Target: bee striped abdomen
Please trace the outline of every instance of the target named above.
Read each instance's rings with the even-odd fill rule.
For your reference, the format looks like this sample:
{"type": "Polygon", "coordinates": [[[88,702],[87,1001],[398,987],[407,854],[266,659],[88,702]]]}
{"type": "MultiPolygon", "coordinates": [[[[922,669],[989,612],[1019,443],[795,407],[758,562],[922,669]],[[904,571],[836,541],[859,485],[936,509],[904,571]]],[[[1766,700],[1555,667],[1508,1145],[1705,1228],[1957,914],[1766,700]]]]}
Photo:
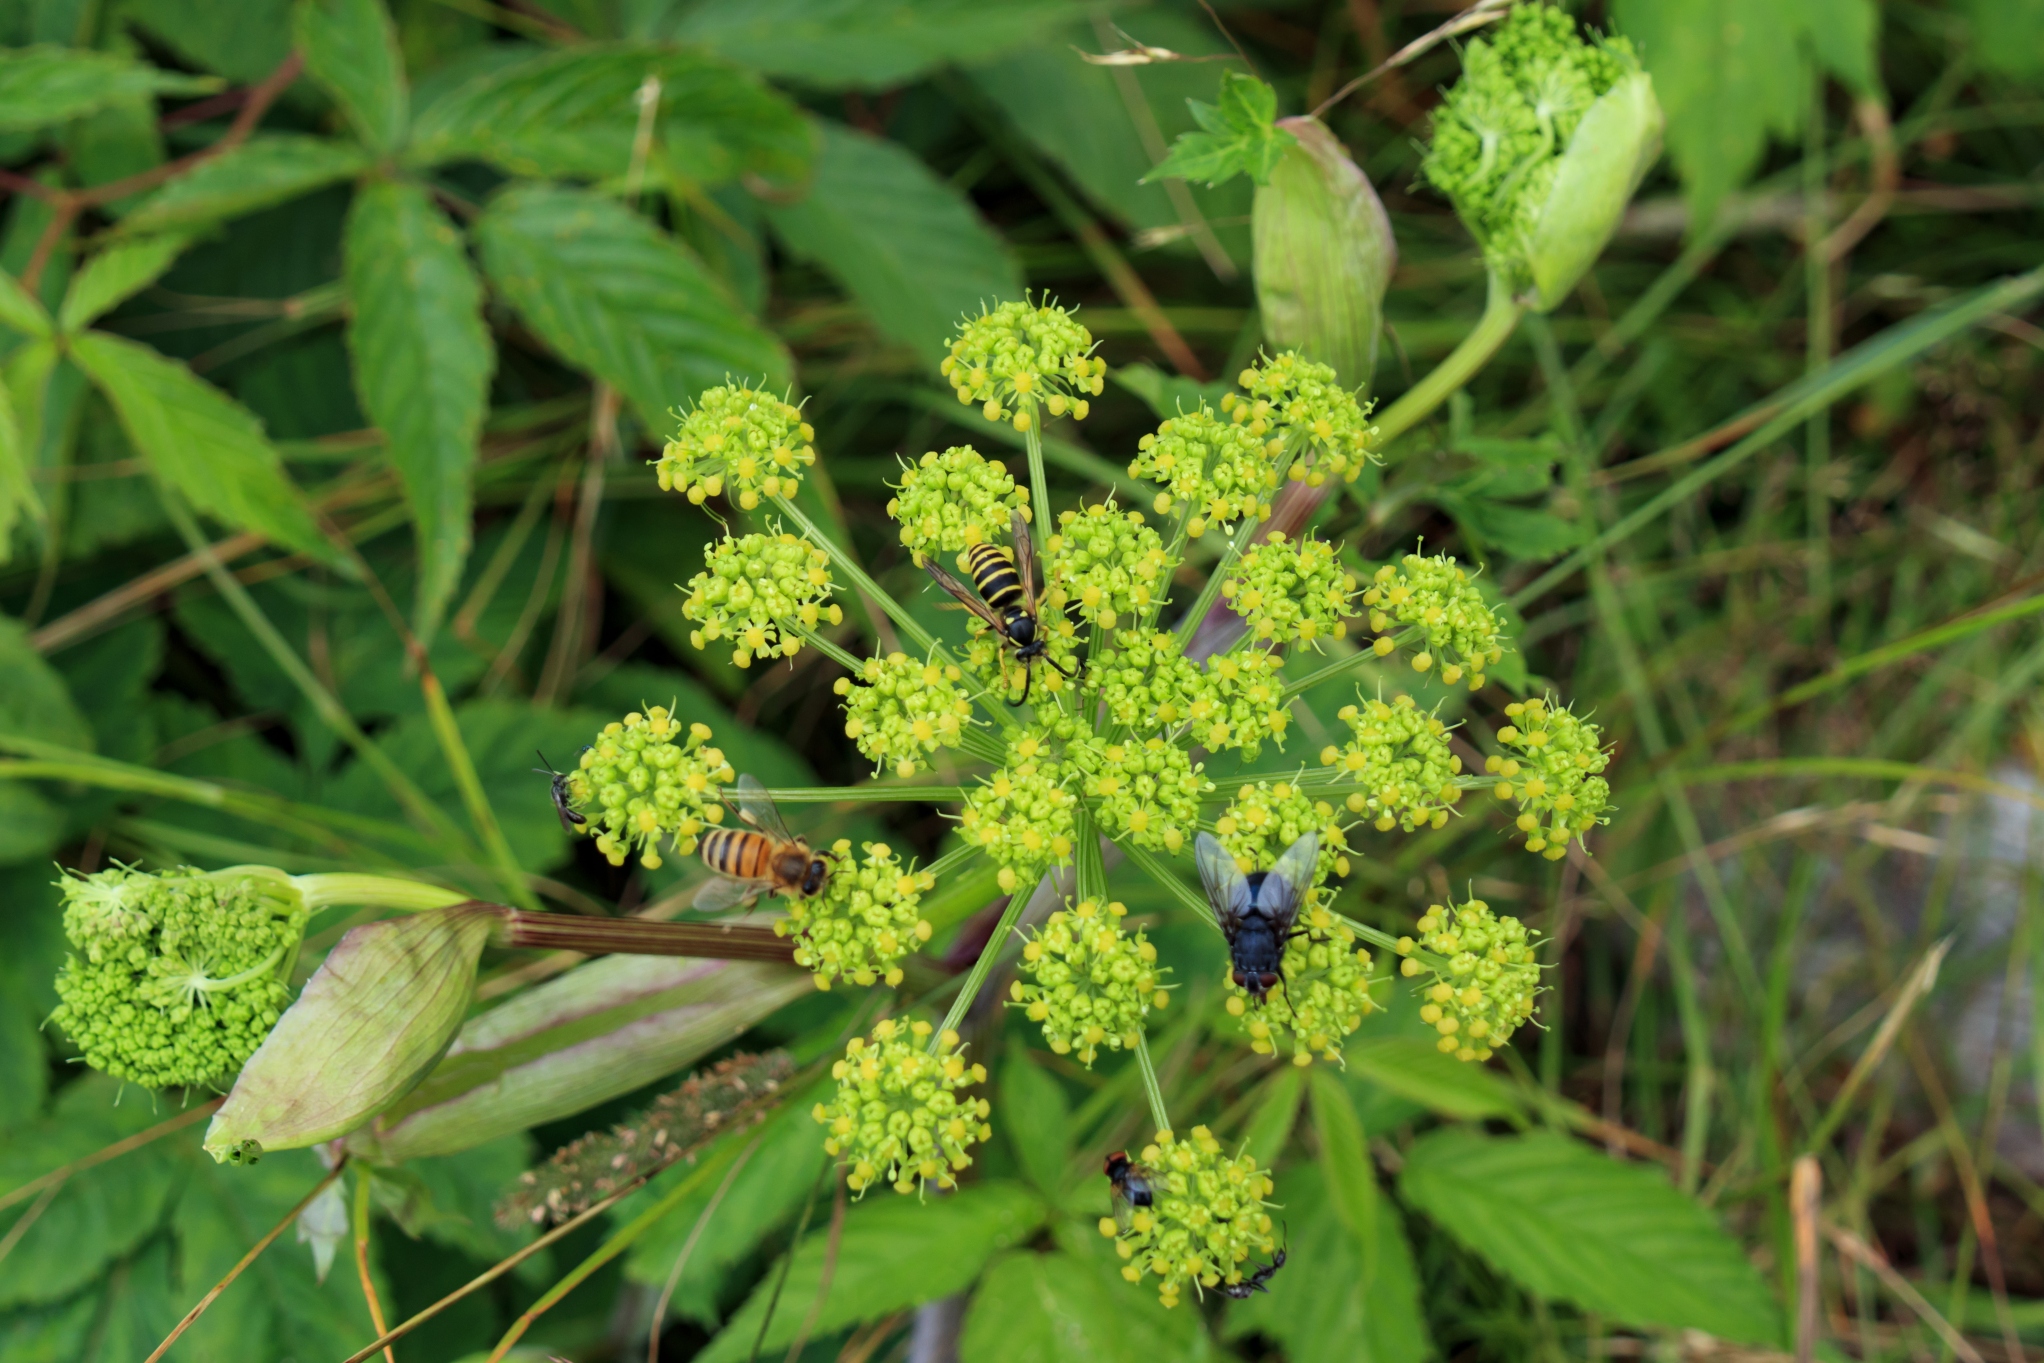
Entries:
{"type": "Polygon", "coordinates": [[[991,544],[983,543],[969,547],[965,552],[966,565],[976,588],[987,605],[998,612],[1022,605],[1024,598],[1023,588],[1008,551],[991,544]]]}
{"type": "Polygon", "coordinates": [[[700,836],[699,852],[704,863],[719,874],[738,880],[754,880],[768,878],[775,844],[763,834],[748,829],[711,828],[700,836]]]}

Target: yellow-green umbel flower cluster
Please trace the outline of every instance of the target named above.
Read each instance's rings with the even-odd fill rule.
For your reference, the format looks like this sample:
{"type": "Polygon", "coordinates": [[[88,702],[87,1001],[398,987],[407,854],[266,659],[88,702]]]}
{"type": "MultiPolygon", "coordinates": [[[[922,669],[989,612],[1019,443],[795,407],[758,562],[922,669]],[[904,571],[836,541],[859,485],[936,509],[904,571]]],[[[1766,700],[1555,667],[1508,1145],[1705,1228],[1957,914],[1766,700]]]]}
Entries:
{"type": "Polygon", "coordinates": [[[589,818],[583,829],[595,836],[597,849],[614,865],[622,865],[630,849],[638,847],[644,867],[660,867],[659,843],[670,837],[679,855],[692,854],[703,825],[722,823],[724,812],[719,789],[735,779],[735,772],[720,749],[708,745],[713,731],[701,723],[690,724],[683,742],[683,725],[663,707],[655,706],[606,725],[567,778],[572,807],[589,818]]]}
{"type": "Polygon", "coordinates": [[[1007,764],[966,797],[960,817],[960,829],[967,840],[983,848],[1001,867],[997,883],[1009,894],[1053,864],[1070,858],[1074,848],[1074,813],[1079,799],[1066,785],[1067,772],[1053,757],[1045,735],[1027,732],[1010,745],[1007,764]]]}
{"type": "Polygon", "coordinates": [[[1139,510],[1120,511],[1110,502],[1059,514],[1059,528],[1046,545],[1048,583],[1058,598],[1076,608],[1081,618],[1112,631],[1120,621],[1143,618],[1164,592],[1173,565],[1160,536],[1139,510]]]}
{"type": "Polygon", "coordinates": [[[959,1090],[986,1081],[983,1066],[965,1064],[956,1032],[944,1032],[933,1055],[927,1045],[933,1026],[920,1020],[907,1025],[886,1018],[875,1024],[871,1039],[854,1038],[831,1072],[838,1087],[833,1102],[816,1104],[811,1115],[827,1128],[826,1151],[848,1167],[847,1184],[857,1196],[882,1180],[906,1195],[933,1181],[943,1189],[955,1186],[957,1173],[971,1165],[970,1146],[991,1138],[988,1101],[959,1096],[959,1090]]]}
{"type": "Polygon", "coordinates": [[[1411,659],[1414,670],[1425,672],[1439,663],[1441,680],[1453,686],[1468,672],[1470,690],[1484,685],[1483,667],[1501,661],[1504,650],[1499,620],[1467,573],[1452,557],[1441,555],[1429,558],[1415,553],[1404,556],[1400,567],[1380,566],[1362,600],[1370,610],[1370,627],[1381,636],[1372,645],[1380,657],[1395,651],[1394,626],[1419,629],[1426,646],[1411,659]]]}
{"type": "Polygon", "coordinates": [[[1610,788],[1600,773],[1609,765],[1598,727],[1547,700],[1536,698],[1507,705],[1506,715],[1516,721],[1498,731],[1498,738],[1517,756],[1487,758],[1486,769],[1504,778],[1493,790],[1499,800],[1516,800],[1521,811],[1516,826],[1526,837],[1526,849],[1556,861],[1565,854],[1568,843],[1602,822],[1609,807],[1610,788]]]}
{"type": "Polygon", "coordinates": [[[926,756],[940,747],[956,748],[972,720],[972,703],[960,687],[963,675],[956,665],[918,662],[898,651],[883,658],[866,659],[856,680],[841,676],[834,685],[837,694],[843,697],[846,715],[845,732],[868,759],[891,765],[899,777],[908,777],[927,767],[926,756]]]}
{"type": "Polygon", "coordinates": [[[1127,911],[1125,905],[1088,899],[1051,915],[1039,932],[1024,945],[1020,971],[1030,979],[1013,981],[1009,995],[1029,1019],[1042,1025],[1046,1042],[1057,1055],[1073,1054],[1089,1069],[1102,1046],[1117,1050],[1136,1046],[1149,1010],[1167,1007],[1168,995],[1161,983],[1163,969],[1156,964],[1157,953],[1140,930],[1131,935],[1121,925],[1127,911]]]}
{"type": "Polygon", "coordinates": [[[1200,798],[1213,787],[1203,774],[1203,767],[1192,764],[1185,748],[1154,737],[1110,743],[1096,738],[1073,744],[1067,751],[1072,764],[1084,774],[1083,789],[1102,824],[1111,835],[1126,836],[1139,847],[1177,853],[1198,831],[1200,798]]]}
{"type": "Polygon", "coordinates": [[[1194,741],[1211,750],[1237,749],[1249,760],[1257,757],[1265,740],[1275,741],[1281,749],[1291,718],[1282,675],[1282,658],[1276,653],[1251,648],[1217,656],[1206,667],[1204,692],[1188,707],[1189,732],[1194,741]]]}
{"type": "Polygon", "coordinates": [[[1321,752],[1322,765],[1332,767],[1358,787],[1344,801],[1350,813],[1371,817],[1379,832],[1401,827],[1409,832],[1423,824],[1444,827],[1450,807],[1459,801],[1462,791],[1455,781],[1463,766],[1449,747],[1446,725],[1432,713],[1421,710],[1411,696],[1400,693],[1388,703],[1379,698],[1345,706],[1336,715],[1351,729],[1352,740],[1340,749],[1330,745],[1321,752]]]}
{"type": "Polygon", "coordinates": [[[1418,920],[1419,939],[1400,937],[1401,974],[1413,978],[1429,971],[1413,953],[1418,946],[1447,959],[1445,969],[1433,969],[1434,982],[1424,988],[1420,1017],[1438,1033],[1437,1049],[1465,1061],[1486,1061],[1531,1015],[1540,985],[1536,937],[1516,918],[1495,915],[1484,901],[1473,899],[1458,907],[1434,905],[1418,920]]]}
{"type": "Polygon", "coordinates": [[[1346,619],[1358,583],[1342,566],[1332,545],[1316,539],[1294,540],[1275,530],[1266,541],[1245,552],[1220,587],[1221,594],[1244,621],[1249,635],[1256,640],[1281,644],[1345,637],[1346,619]]]}
{"type": "Polygon", "coordinates": [[[234,1075],[261,1044],[290,1000],[288,981],[308,916],[302,897],[280,873],[238,867],[212,874],[187,867],[154,875],[118,866],[93,875],[63,879],[64,929],[73,949],[55,982],[60,1004],[50,1018],[80,1047],[88,1064],[116,1078],[154,1089],[211,1084],[234,1075]]]}
{"type": "Polygon", "coordinates": [[[1289,1046],[1295,1065],[1309,1065],[1315,1054],[1330,1062],[1341,1064],[1343,1039],[1355,1031],[1376,1006],[1369,993],[1372,955],[1359,944],[1355,933],[1322,905],[1303,908],[1296,925],[1305,934],[1286,943],[1281,970],[1283,983],[1255,1005],[1245,989],[1228,979],[1226,1012],[1242,1020],[1253,1052],[1268,1055],[1289,1046]]]}
{"type": "Polygon", "coordinates": [[[940,371],[952,384],[961,404],[979,403],[987,420],[1010,419],[1017,430],[1027,431],[1033,423],[1032,411],[1039,403],[1052,416],[1067,415],[1083,420],[1091,409],[1087,398],[1103,392],[1106,361],[1091,357],[1093,337],[1065,308],[1012,300],[963,322],[940,371]]]}
{"type": "MultiPolygon", "coordinates": [[[[1348,874],[1347,841],[1335,806],[1323,800],[1316,800],[1292,781],[1258,782],[1240,788],[1215,823],[1215,835],[1244,871],[1269,870],[1286,849],[1308,832],[1318,833],[1320,841],[1315,870],[1316,886],[1334,875],[1348,874]]],[[[1316,891],[1308,902],[1318,902],[1316,891]]]]}
{"type": "Polygon", "coordinates": [[[795,407],[774,395],[742,386],[725,385],[702,392],[695,406],[682,416],[679,432],[666,444],[656,469],[662,489],[682,492],[697,505],[728,490],[741,509],[756,509],[762,497],[794,497],[803,470],[815,461],[814,432],[795,407]]]}
{"type": "Polygon", "coordinates": [[[1004,542],[1010,531],[1012,510],[1020,509],[1028,519],[1027,493],[1001,465],[985,458],[970,446],[954,446],[940,452],[926,452],[915,464],[904,464],[896,495],[888,504],[886,513],[898,523],[901,542],[910,549],[919,567],[927,554],[952,555],[979,543],[1004,542]]]}
{"type": "Polygon", "coordinates": [[[813,972],[818,989],[828,989],[835,978],[845,978],[862,987],[881,981],[892,987],[903,979],[898,962],[932,936],[932,925],[920,916],[920,898],[936,884],[932,874],[897,859],[885,843],[865,843],[863,860],[853,859],[849,839],[841,839],[832,848],[837,860],[822,894],[812,899],[790,898],[787,917],[773,924],[777,936],[795,935],[795,963],[813,972]]]}
{"type": "Polygon", "coordinates": [[[1088,687],[1105,705],[1111,722],[1130,727],[1170,729],[1189,720],[1194,703],[1208,697],[1212,687],[1200,667],[1184,657],[1181,642],[1172,633],[1123,630],[1114,636],[1115,649],[1088,666],[1088,687]]]}
{"type": "Polygon", "coordinates": [[[1186,532],[1195,538],[1211,526],[1225,527],[1246,517],[1268,518],[1271,496],[1279,485],[1275,462],[1264,441],[1241,424],[1223,421],[1203,401],[1197,410],[1166,419],[1155,433],[1141,437],[1138,456],[1129,464],[1131,475],[1164,485],[1168,489],[1157,496],[1153,507],[1163,515],[1182,502],[1193,504],[1186,532]]]}
{"type": "Polygon", "coordinates": [[[1134,1283],[1151,1274],[1158,1276],[1160,1300],[1166,1308],[1175,1306],[1188,1283],[1202,1290],[1240,1282],[1251,1255],[1268,1255],[1275,1246],[1267,1201],[1275,1185],[1248,1153],[1230,1158],[1206,1126],[1194,1126],[1184,1142],[1163,1130],[1140,1153],[1140,1162],[1149,1173],[1154,1205],[1132,1210],[1125,1231],[1110,1217],[1098,1223],[1102,1234],[1115,1238],[1124,1278],[1134,1283]]]}
{"type": "Polygon", "coordinates": [[[828,602],[833,589],[826,552],[792,533],[778,532],[724,538],[706,552],[706,569],[691,580],[682,613],[702,626],[690,635],[693,647],[700,649],[725,638],[733,642],[732,662],[747,668],[755,657],[793,656],[802,648],[802,637],[788,627],[792,621],[812,630],[822,623],[842,623],[842,608],[828,602]]]}
{"type": "Polygon", "coordinates": [[[1329,476],[1352,482],[1370,460],[1376,429],[1367,422],[1367,407],[1358,402],[1352,390],[1342,387],[1330,366],[1309,360],[1290,350],[1242,372],[1237,379],[1246,396],[1228,395],[1221,404],[1237,423],[1279,450],[1289,447],[1296,453],[1288,477],[1319,487],[1329,476]]]}

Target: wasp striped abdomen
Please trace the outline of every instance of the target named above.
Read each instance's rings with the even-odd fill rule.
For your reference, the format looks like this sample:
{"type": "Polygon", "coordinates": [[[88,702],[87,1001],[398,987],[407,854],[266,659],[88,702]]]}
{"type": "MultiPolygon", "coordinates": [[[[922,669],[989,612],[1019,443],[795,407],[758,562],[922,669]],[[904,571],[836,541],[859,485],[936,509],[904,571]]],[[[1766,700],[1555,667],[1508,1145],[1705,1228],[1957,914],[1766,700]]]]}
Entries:
{"type": "Polygon", "coordinates": [[[1025,593],[1009,553],[996,545],[983,543],[968,547],[965,554],[966,566],[981,597],[992,610],[1003,613],[1024,606],[1025,593]]]}

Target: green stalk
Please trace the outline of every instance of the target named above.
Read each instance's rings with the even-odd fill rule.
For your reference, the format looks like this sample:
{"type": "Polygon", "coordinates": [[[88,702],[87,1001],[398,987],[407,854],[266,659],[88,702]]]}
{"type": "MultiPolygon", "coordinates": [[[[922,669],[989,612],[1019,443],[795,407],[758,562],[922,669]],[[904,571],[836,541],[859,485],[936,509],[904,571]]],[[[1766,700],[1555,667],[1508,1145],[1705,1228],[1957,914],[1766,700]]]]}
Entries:
{"type": "Polygon", "coordinates": [[[772,500],[782,513],[797,524],[812,543],[823,550],[846,577],[852,587],[878,602],[889,618],[927,654],[945,655],[941,645],[920,623],[873,580],[849,553],[787,498],[775,494],[772,500]]]}
{"type": "Polygon", "coordinates": [[[1040,415],[1034,395],[1021,399],[1020,408],[1029,418],[1028,428],[1023,432],[1026,456],[1031,486],[1032,511],[1035,519],[1034,534],[1043,542],[1055,531],[1048,499],[1044,454],[1040,430],[1040,415]]]}
{"type": "Polygon", "coordinates": [[[432,728],[472,823],[481,837],[501,883],[511,898],[523,908],[538,910],[542,907],[502,830],[483,787],[455,717],[436,675],[424,663],[423,652],[420,656],[421,686],[432,728]]]}
{"type": "MultiPolygon", "coordinates": [[[[1833,319],[1832,272],[1826,249],[1825,192],[1825,73],[1813,67],[1811,99],[1807,116],[1803,173],[1806,304],[1806,376],[1818,373],[1831,360],[1833,319]]],[[[1831,600],[1830,505],[1823,478],[1830,459],[1830,415],[1827,408],[1811,415],[1806,428],[1805,481],[1806,525],[1812,640],[1820,649],[1825,645],[1831,600]]]]}
{"type": "MultiPolygon", "coordinates": [[[[1013,894],[988,940],[957,993],[942,1023],[933,1035],[928,1048],[931,1055],[937,1054],[943,1036],[957,1029],[983,985],[1027,903],[1035,896],[1033,891],[1013,894]]],[[[1052,867],[1038,884],[1054,883],[1058,868],[1052,867]]]]}
{"type": "Polygon", "coordinates": [[[1462,388],[1491,359],[1516,327],[1525,310],[1512,298],[1510,288],[1491,274],[1485,310],[1473,329],[1440,364],[1375,418],[1380,448],[1386,447],[1431,415],[1447,399],[1462,388]]]}
{"type": "Polygon", "coordinates": [[[344,905],[410,912],[430,911],[466,901],[473,897],[460,891],[418,880],[350,872],[322,872],[289,877],[290,882],[300,893],[308,910],[315,911],[335,905],[344,905]]]}
{"type": "Polygon", "coordinates": [[[1177,632],[1177,639],[1181,650],[1187,647],[1219,595],[1221,585],[1227,573],[1236,563],[1261,525],[1259,520],[1252,516],[1244,518],[1220,559],[1211,572],[1200,594],[1183,617],[1177,632]]]}
{"type": "Polygon", "coordinates": [[[862,675],[863,663],[848,651],[809,628],[795,621],[777,622],[779,627],[795,634],[820,653],[836,662],[854,677],[862,675]]]}
{"type": "Polygon", "coordinates": [[[1156,1130],[1159,1134],[1174,1130],[1163,1099],[1161,1088],[1147,1044],[1146,1033],[1139,1032],[1136,1037],[1135,1056],[1156,1130]]]}
{"type": "Polygon", "coordinates": [[[960,798],[960,788],[952,785],[893,785],[883,781],[864,785],[841,787],[771,788],[766,793],[776,804],[805,804],[858,803],[878,801],[944,803],[960,798]]]}

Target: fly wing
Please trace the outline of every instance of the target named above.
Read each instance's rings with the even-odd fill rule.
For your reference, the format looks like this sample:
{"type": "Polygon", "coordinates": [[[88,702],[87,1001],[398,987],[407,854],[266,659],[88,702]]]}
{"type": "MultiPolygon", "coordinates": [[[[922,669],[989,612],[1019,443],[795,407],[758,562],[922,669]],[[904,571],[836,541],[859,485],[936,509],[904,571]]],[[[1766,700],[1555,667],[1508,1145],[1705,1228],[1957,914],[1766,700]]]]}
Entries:
{"type": "Polygon", "coordinates": [[[747,823],[781,842],[791,842],[795,839],[763,785],[749,773],[739,775],[736,785],[737,799],[740,816],[747,823]]]}
{"type": "Polygon", "coordinates": [[[1201,832],[1196,841],[1196,859],[1209,904],[1224,932],[1232,932],[1250,905],[1251,895],[1247,880],[1234,859],[1211,834],[1201,832]]]}
{"type": "Polygon", "coordinates": [[[1033,618],[1037,613],[1037,587],[1035,551],[1030,529],[1019,508],[1011,509],[1011,536],[1017,571],[1024,592],[1027,611],[1033,618]]]}
{"type": "Polygon", "coordinates": [[[1259,888],[1258,902],[1281,934],[1289,930],[1307,891],[1312,886],[1319,849],[1318,832],[1308,832],[1292,844],[1278,860],[1259,888]]]}
{"type": "Polygon", "coordinates": [[[755,899],[763,888],[759,882],[743,881],[719,876],[704,885],[697,891],[692,902],[693,908],[699,912],[712,913],[721,911],[755,899]]]}
{"type": "Polygon", "coordinates": [[[941,587],[998,633],[1005,635],[1001,619],[985,603],[978,594],[930,558],[923,565],[941,587]]]}

